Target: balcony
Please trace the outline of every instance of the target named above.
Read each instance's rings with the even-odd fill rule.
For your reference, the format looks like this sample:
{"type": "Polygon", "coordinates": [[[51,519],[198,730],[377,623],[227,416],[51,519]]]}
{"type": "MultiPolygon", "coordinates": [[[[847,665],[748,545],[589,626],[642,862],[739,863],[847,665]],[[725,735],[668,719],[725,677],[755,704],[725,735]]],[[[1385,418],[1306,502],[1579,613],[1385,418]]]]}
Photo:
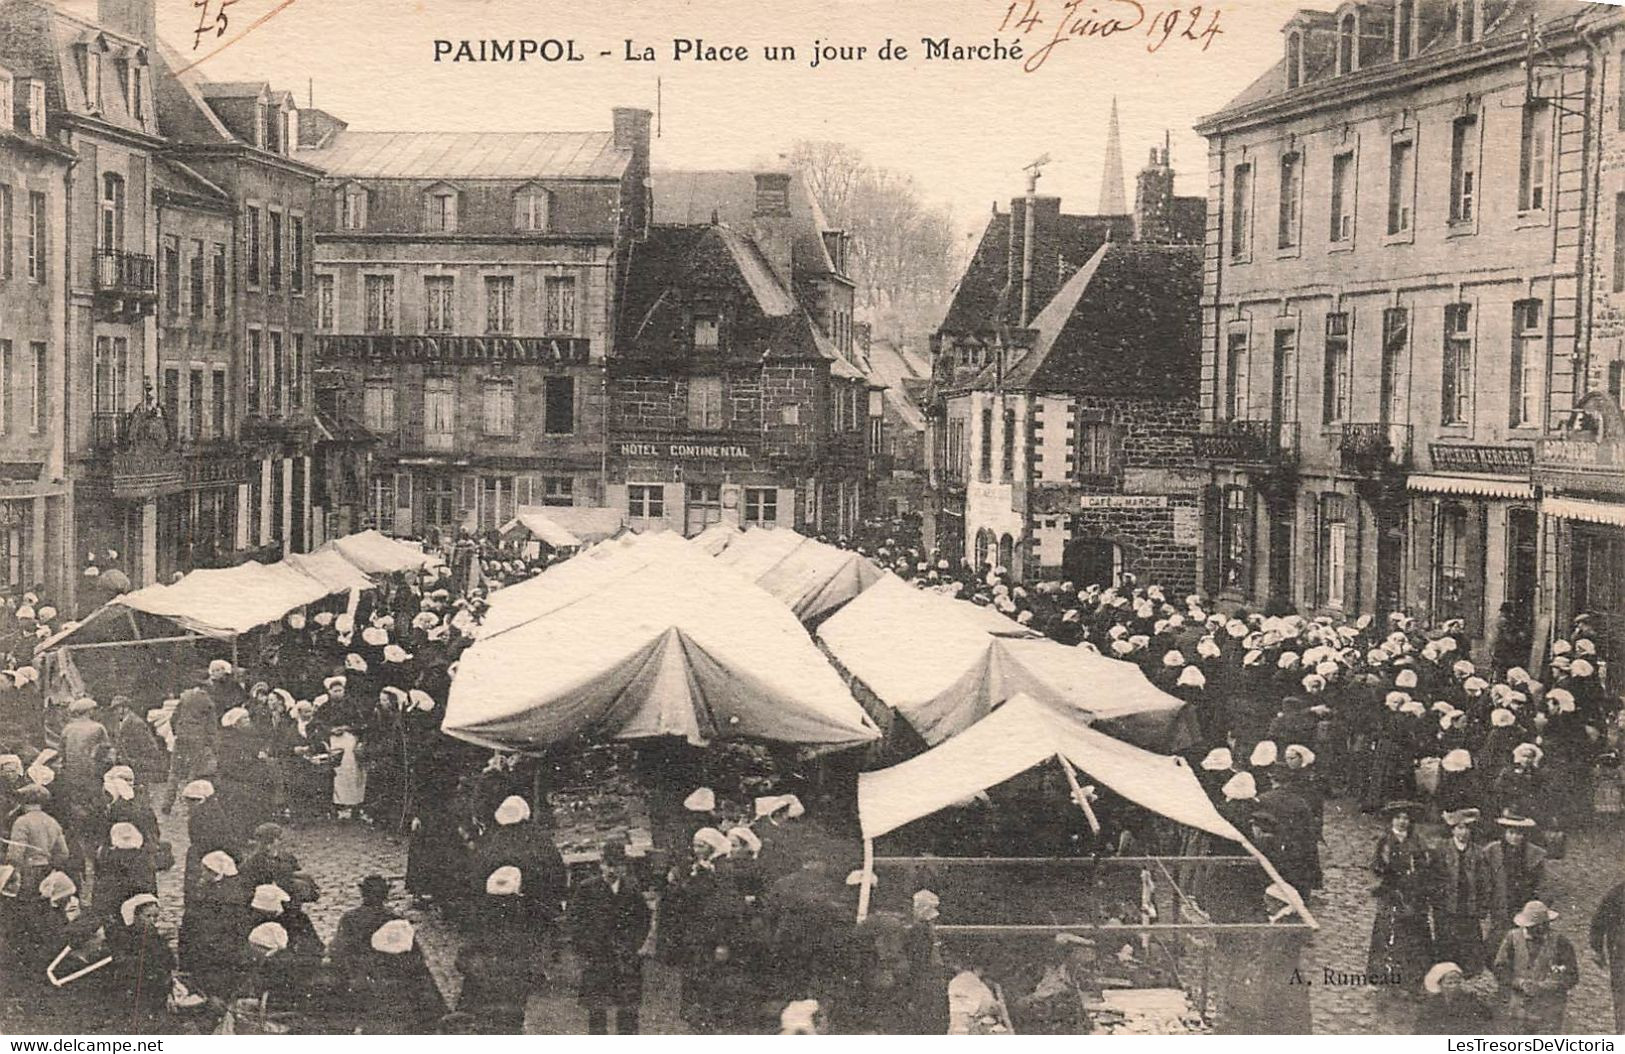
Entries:
{"type": "Polygon", "coordinates": [[[155,312],[157,299],[155,262],[152,256],[116,250],[97,252],[93,258],[96,303],[105,321],[130,321],[151,315],[155,312]]]}
{"type": "Polygon", "coordinates": [[[249,414],[242,419],[239,425],[239,436],[243,443],[289,444],[298,445],[308,444],[312,434],[312,419],[308,413],[300,411],[284,415],[249,414]]]}
{"type": "Polygon", "coordinates": [[[1195,437],[1195,456],[1200,460],[1276,470],[1295,470],[1298,458],[1298,423],[1266,420],[1230,420],[1204,423],[1204,430],[1195,437]]]}
{"type": "Polygon", "coordinates": [[[1343,473],[1361,476],[1375,476],[1407,472],[1411,464],[1411,431],[1409,426],[1382,422],[1365,423],[1345,423],[1342,428],[1339,444],[1340,463],[1343,473]]]}

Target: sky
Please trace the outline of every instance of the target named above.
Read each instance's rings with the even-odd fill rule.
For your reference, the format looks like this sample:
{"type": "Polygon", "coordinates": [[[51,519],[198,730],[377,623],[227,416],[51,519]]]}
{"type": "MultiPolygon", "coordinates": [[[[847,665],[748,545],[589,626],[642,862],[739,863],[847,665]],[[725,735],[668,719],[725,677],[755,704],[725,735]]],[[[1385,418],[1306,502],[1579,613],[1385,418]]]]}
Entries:
{"type": "MultiPolygon", "coordinates": [[[[1048,154],[1039,192],[1061,196],[1066,212],[1096,211],[1109,113],[1114,97],[1120,112],[1129,202],[1135,173],[1169,130],[1181,194],[1204,194],[1206,145],[1190,128],[1261,75],[1280,56],[1282,26],[1301,3],[1257,0],[1203,10],[1193,40],[1183,36],[1192,9],[1118,0],[951,0],[580,0],[237,0],[226,7],[227,33],[192,46],[200,14],[213,19],[220,1],[156,0],[160,34],[181,53],[204,60],[199,71],[216,80],[267,80],[364,130],[607,130],[612,105],[659,107],[661,136],[654,144],[655,167],[714,168],[772,164],[800,138],[846,142],[875,163],[913,176],[927,201],[951,207],[962,229],[978,229],[993,201],[1005,202],[1024,191],[1023,165],[1048,154]],[[511,38],[572,40],[586,61],[571,63],[435,63],[435,42],[511,38]],[[925,37],[969,45],[1022,43],[1025,61],[923,60],[925,37]],[[1105,36],[1065,37],[1029,72],[1032,53],[1078,19],[1140,21],[1138,26],[1105,36]],[[677,39],[750,49],[745,62],[677,60],[672,51],[677,39]],[[814,41],[868,49],[863,59],[810,64],[814,41]],[[1174,35],[1153,53],[1147,27],[1179,17],[1174,35]],[[626,40],[655,48],[654,62],[625,62],[626,40]],[[796,61],[767,62],[762,49],[777,44],[795,47],[796,61]],[[908,59],[884,61],[877,52],[888,37],[909,50],[908,59]],[[245,28],[281,5],[272,17],[245,33],[245,28]]],[[[93,12],[95,0],[71,0],[69,9],[93,12]]]]}

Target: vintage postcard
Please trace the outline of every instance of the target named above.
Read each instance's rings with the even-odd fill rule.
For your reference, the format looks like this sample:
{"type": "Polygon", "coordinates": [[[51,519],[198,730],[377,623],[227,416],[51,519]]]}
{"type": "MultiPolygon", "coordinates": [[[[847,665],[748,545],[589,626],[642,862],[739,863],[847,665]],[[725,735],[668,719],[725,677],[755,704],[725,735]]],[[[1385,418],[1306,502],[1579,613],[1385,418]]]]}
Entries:
{"type": "Polygon", "coordinates": [[[1625,90],[1625,8],[1577,0],[847,0],[770,4],[728,0],[0,0],[0,1034],[46,1038],[37,1049],[151,1051],[238,1035],[1393,1035],[1541,1037],[1547,1050],[1611,1051],[1625,1014],[1625,90]]]}

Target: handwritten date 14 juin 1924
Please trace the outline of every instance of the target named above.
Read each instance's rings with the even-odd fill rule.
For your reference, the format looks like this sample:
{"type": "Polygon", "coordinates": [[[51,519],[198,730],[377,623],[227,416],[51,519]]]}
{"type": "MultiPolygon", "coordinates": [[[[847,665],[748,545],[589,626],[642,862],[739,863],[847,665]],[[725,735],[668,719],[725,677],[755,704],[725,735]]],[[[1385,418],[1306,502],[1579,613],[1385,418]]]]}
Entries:
{"type": "Polygon", "coordinates": [[[1092,4],[1082,0],[1065,0],[1057,5],[1053,0],[1011,0],[999,29],[1045,42],[1030,52],[1023,68],[1030,73],[1040,68],[1058,45],[1074,40],[1100,40],[1133,34],[1143,37],[1147,51],[1155,54],[1170,45],[1196,45],[1205,53],[1221,33],[1221,11],[1217,7],[1191,6],[1156,6],[1136,0],[1106,0],[1092,4]]]}

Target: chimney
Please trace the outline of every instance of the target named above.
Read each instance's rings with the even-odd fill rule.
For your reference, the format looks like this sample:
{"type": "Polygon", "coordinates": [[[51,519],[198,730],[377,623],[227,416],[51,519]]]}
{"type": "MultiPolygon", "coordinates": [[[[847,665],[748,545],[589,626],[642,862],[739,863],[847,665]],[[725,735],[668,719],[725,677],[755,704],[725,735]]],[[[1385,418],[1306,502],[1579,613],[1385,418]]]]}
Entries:
{"type": "Polygon", "coordinates": [[[1063,250],[1060,235],[1060,197],[1034,195],[1012,199],[1007,277],[1009,296],[1006,319],[1018,327],[1024,329],[1058,291],[1060,283],[1060,260],[1063,250]]]}
{"type": "Polygon", "coordinates": [[[622,107],[612,109],[613,123],[613,145],[619,151],[629,152],[631,157],[623,190],[628,199],[625,204],[626,219],[629,230],[640,236],[647,230],[651,215],[651,186],[650,181],[652,113],[646,109],[622,107]]]}
{"type": "Polygon", "coordinates": [[[132,37],[140,41],[151,51],[156,50],[156,0],[98,0],[97,20],[103,27],[132,37]]]}
{"type": "Polygon", "coordinates": [[[791,177],[788,172],[757,172],[754,177],[754,204],[750,227],[750,233],[758,248],[771,266],[786,290],[793,291],[794,265],[792,216],[789,201],[791,177]]]}
{"type": "Polygon", "coordinates": [[[1134,217],[1134,237],[1136,241],[1155,244],[1169,244],[1175,239],[1174,224],[1175,175],[1170,163],[1170,150],[1166,145],[1162,150],[1152,148],[1147,166],[1138,173],[1134,217]]]}

